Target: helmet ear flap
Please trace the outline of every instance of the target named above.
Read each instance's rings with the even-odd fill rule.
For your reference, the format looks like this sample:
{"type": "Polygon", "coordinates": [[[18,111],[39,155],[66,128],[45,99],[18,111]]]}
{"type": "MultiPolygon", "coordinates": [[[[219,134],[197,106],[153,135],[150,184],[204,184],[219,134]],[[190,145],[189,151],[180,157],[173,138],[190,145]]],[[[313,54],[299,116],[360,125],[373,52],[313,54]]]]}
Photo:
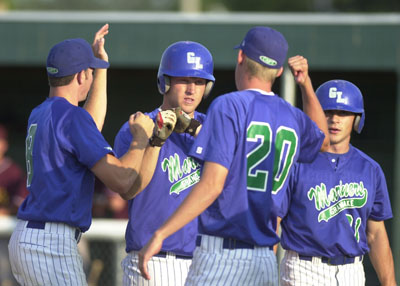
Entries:
{"type": "Polygon", "coordinates": [[[170,78],[166,75],[162,75],[157,78],[157,83],[159,92],[163,95],[163,94],[167,93],[170,87],[170,78]]]}
{"type": "Polygon", "coordinates": [[[361,116],[357,114],[355,117],[354,122],[354,123],[353,127],[356,132],[359,133],[359,128],[361,117],[361,116]]]}
{"type": "Polygon", "coordinates": [[[170,85],[170,77],[166,75],[164,75],[164,93],[167,93],[169,91],[170,87],[171,83],[170,85]]]}
{"type": "Polygon", "coordinates": [[[356,114],[356,116],[354,122],[354,130],[358,133],[360,134],[363,128],[365,120],[365,114],[364,112],[360,114],[356,114]]]}
{"type": "Polygon", "coordinates": [[[213,87],[214,83],[213,81],[208,81],[206,84],[206,85],[203,97],[205,99],[210,93],[213,87]]]}

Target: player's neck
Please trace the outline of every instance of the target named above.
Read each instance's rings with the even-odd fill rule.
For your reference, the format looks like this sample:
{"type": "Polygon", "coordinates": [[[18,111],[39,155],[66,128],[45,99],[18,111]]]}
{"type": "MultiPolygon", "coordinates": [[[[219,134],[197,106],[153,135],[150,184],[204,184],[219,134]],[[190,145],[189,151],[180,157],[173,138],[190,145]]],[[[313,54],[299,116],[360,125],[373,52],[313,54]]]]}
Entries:
{"type": "Polygon", "coordinates": [[[348,152],[350,147],[349,142],[340,142],[342,143],[331,144],[327,152],[337,154],[344,154],[348,152]]]}
{"type": "Polygon", "coordinates": [[[77,106],[78,104],[78,102],[77,93],[70,89],[65,86],[61,86],[63,87],[50,87],[49,97],[60,97],[64,98],[73,105],[77,106]]]}
{"type": "Polygon", "coordinates": [[[241,86],[240,84],[239,90],[254,89],[259,89],[267,92],[271,92],[272,90],[272,83],[261,80],[255,77],[250,77],[252,78],[247,78],[241,81],[241,86]]]}

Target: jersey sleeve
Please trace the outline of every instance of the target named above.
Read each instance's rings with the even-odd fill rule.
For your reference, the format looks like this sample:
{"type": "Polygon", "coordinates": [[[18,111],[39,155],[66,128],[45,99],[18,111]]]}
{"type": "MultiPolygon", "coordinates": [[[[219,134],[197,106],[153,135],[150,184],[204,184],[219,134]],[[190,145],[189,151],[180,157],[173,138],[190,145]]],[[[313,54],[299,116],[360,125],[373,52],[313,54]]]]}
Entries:
{"type": "Polygon", "coordinates": [[[236,141],[239,136],[236,125],[235,124],[238,120],[234,118],[235,112],[225,102],[222,98],[216,98],[209,109],[201,130],[194,143],[190,151],[190,156],[202,161],[208,161],[217,163],[229,169],[231,164],[236,146],[236,141]]]}
{"type": "Polygon", "coordinates": [[[374,220],[379,221],[389,219],[393,217],[387,186],[384,174],[380,166],[377,166],[375,174],[376,176],[376,191],[374,203],[371,211],[370,218],[374,220]]]}
{"type": "Polygon", "coordinates": [[[97,127],[91,116],[83,108],[76,108],[72,114],[71,112],[72,118],[65,128],[65,133],[60,132],[58,135],[62,142],[64,142],[64,147],[72,153],[74,153],[78,161],[85,165],[90,169],[102,158],[106,155],[110,153],[114,155],[113,149],[112,148],[105,139],[97,127]]]}
{"type": "Polygon", "coordinates": [[[122,157],[128,150],[130,145],[133,138],[133,137],[129,129],[129,125],[127,121],[121,128],[117,134],[114,141],[114,150],[117,156],[118,157],[122,157]]]}
{"type": "Polygon", "coordinates": [[[306,114],[299,110],[298,111],[298,120],[300,128],[300,139],[299,137],[300,145],[300,150],[298,160],[299,162],[308,163],[313,161],[317,155],[320,150],[325,137],[325,135],[318,127],[315,122],[310,119],[306,114]]]}

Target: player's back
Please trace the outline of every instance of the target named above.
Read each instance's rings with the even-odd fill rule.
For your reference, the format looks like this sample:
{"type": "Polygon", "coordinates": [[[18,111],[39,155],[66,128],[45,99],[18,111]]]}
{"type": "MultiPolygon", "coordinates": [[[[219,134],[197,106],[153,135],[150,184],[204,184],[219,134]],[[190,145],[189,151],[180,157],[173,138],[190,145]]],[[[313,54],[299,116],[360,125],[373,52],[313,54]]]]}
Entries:
{"type": "Polygon", "coordinates": [[[305,161],[312,160],[320,148],[323,138],[322,133],[308,117],[298,109],[291,106],[285,101],[272,93],[267,93],[260,90],[245,90],[224,95],[216,99],[210,107],[205,124],[199,136],[207,138],[213,145],[198,146],[204,149],[204,160],[216,162],[224,166],[229,170],[222,195],[202,214],[200,222],[200,229],[202,233],[234,238],[250,242],[257,245],[274,245],[278,240],[273,229],[269,225],[271,206],[271,192],[277,192],[284,186],[292,164],[299,159],[305,161]],[[221,130],[222,135],[215,133],[202,135],[203,130],[221,130]],[[211,123],[218,126],[210,127],[211,123]]]}
{"type": "Polygon", "coordinates": [[[229,95],[232,107],[234,109],[235,119],[238,125],[235,131],[238,135],[236,157],[232,162],[241,162],[247,166],[247,189],[257,191],[279,191],[288,176],[288,172],[293,163],[297,161],[311,161],[317,154],[321,144],[312,144],[312,140],[318,139],[322,138],[322,133],[310,119],[300,110],[276,95],[258,90],[247,90],[229,95]],[[303,150],[307,148],[313,151],[311,155],[304,154],[303,150]],[[256,171],[260,174],[264,171],[268,172],[267,176],[256,175],[253,177],[256,171]]]}

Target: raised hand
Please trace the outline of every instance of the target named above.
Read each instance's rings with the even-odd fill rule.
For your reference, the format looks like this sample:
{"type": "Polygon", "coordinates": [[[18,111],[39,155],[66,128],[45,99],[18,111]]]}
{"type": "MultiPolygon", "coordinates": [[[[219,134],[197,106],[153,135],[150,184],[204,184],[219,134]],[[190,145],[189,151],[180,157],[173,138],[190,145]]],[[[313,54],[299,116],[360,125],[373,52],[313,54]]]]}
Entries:
{"type": "Polygon", "coordinates": [[[108,55],[104,48],[105,42],[105,38],[104,38],[109,32],[109,24],[105,24],[96,32],[92,45],[93,52],[95,56],[103,60],[108,61],[108,55]]]}
{"type": "Polygon", "coordinates": [[[302,56],[298,55],[288,59],[288,64],[291,71],[295,79],[296,83],[300,85],[304,85],[309,76],[308,73],[308,63],[307,59],[302,56]]]}

